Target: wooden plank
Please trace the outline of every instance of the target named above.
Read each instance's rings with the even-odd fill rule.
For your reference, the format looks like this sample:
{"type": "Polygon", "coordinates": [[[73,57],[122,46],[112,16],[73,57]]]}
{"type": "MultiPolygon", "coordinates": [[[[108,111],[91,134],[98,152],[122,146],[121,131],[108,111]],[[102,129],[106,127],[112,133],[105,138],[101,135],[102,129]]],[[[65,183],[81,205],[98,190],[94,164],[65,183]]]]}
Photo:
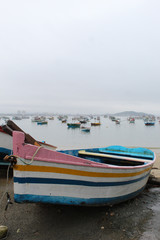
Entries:
{"type": "Polygon", "coordinates": [[[9,129],[13,131],[16,130],[14,131],[19,131],[24,133],[25,135],[25,142],[28,143],[39,146],[41,145],[30,135],[26,133],[13,122],[14,121],[9,120],[8,119],[7,124],[8,129],[9,129]]]}
{"type": "Polygon", "coordinates": [[[126,157],[114,155],[106,154],[97,153],[91,152],[87,152],[84,150],[80,150],[78,153],[81,155],[92,156],[99,157],[110,158],[124,160],[128,161],[143,162],[143,163],[145,162],[149,162],[149,163],[153,161],[154,160],[149,160],[136,158],[126,157]]]}

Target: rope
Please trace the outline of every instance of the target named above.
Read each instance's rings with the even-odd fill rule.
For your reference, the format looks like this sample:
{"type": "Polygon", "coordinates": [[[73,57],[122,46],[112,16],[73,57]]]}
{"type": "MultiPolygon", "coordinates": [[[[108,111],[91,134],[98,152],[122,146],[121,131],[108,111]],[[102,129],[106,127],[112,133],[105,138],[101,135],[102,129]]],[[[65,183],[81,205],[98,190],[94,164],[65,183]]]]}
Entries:
{"type": "Polygon", "coordinates": [[[16,157],[18,157],[23,163],[27,165],[31,165],[33,163],[34,159],[34,158],[38,152],[42,147],[43,146],[39,146],[33,155],[31,161],[28,163],[21,158],[20,159],[17,155],[16,157]]]}
{"type": "Polygon", "coordinates": [[[34,159],[34,158],[38,152],[42,147],[43,146],[39,146],[33,155],[31,161],[29,162],[27,162],[18,156],[16,155],[9,155],[11,156],[6,155],[4,158],[5,161],[9,161],[11,165],[12,166],[17,163],[17,159],[16,161],[17,158],[22,162],[27,165],[31,165],[33,163],[34,159]]]}
{"type": "MultiPolygon", "coordinates": [[[[6,186],[1,198],[0,199],[0,206],[1,206],[3,199],[6,193],[7,194],[8,194],[8,201],[9,199],[8,203],[13,203],[10,201],[10,197],[8,193],[8,188],[9,176],[9,170],[12,165],[12,162],[10,162],[10,164],[8,166],[7,171],[6,182],[6,186]]],[[[34,158],[38,152],[42,147],[43,146],[39,146],[33,155],[31,161],[28,163],[26,162],[22,159],[15,155],[12,155],[12,157],[15,157],[20,159],[23,163],[27,165],[31,165],[33,163],[34,159],[34,158]]],[[[6,210],[7,210],[8,205],[7,203],[5,211],[6,210]]]]}

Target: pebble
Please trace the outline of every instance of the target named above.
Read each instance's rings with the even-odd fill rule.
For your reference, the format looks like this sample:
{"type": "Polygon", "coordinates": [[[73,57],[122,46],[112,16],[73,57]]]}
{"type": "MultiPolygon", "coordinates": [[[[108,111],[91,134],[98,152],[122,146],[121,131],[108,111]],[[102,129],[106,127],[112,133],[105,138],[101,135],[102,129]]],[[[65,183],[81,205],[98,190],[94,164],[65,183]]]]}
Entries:
{"type": "Polygon", "coordinates": [[[4,238],[5,237],[6,237],[8,231],[8,227],[6,226],[0,225],[0,239],[4,238]]]}
{"type": "Polygon", "coordinates": [[[114,216],[115,214],[116,213],[112,212],[111,211],[110,216],[114,216]]]}

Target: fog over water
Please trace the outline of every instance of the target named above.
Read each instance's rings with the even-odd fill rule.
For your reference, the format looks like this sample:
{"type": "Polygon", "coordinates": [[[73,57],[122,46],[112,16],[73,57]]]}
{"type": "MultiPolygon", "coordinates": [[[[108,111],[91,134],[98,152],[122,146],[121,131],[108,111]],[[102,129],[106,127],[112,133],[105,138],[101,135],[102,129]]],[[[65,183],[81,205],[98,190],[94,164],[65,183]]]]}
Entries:
{"type": "Polygon", "coordinates": [[[159,115],[160,111],[159,109],[160,103],[159,93],[160,85],[160,73],[159,69],[160,61],[160,48],[159,44],[160,40],[159,21],[160,23],[160,2],[156,0],[151,1],[147,0],[130,0],[101,1],[89,0],[76,1],[71,0],[67,1],[61,0],[50,1],[34,0],[23,1],[19,0],[1,1],[0,14],[0,77],[1,81],[0,96],[0,113],[15,113],[19,110],[29,112],[78,113],[112,113],[130,110],[151,113],[159,115]]]}
{"type": "Polygon", "coordinates": [[[154,126],[145,126],[143,119],[136,120],[134,124],[129,123],[126,118],[121,118],[121,123],[118,125],[113,122],[108,118],[101,117],[101,126],[92,126],[90,133],[82,132],[80,128],[74,129],[68,129],[67,124],[59,121],[56,116],[54,120],[48,120],[48,125],[37,125],[37,123],[31,121],[31,119],[18,120],[13,121],[27,133],[28,133],[37,140],[42,141],[46,141],[46,143],[51,144],[59,148],[63,148],[67,149],[76,148],[102,147],[113,145],[119,145],[133,147],[158,147],[159,149],[160,143],[160,134],[159,136],[160,128],[160,124],[157,120],[154,126]]]}

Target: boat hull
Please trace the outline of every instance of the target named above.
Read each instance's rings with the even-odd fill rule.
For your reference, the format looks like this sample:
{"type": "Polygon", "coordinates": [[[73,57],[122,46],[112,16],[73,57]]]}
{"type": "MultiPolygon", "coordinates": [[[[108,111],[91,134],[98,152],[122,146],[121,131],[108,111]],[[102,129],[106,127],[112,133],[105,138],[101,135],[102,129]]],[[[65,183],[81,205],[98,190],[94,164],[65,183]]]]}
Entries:
{"type": "Polygon", "coordinates": [[[146,122],[145,125],[148,126],[154,126],[156,124],[153,122],[146,122]]]}
{"type": "Polygon", "coordinates": [[[37,122],[37,125],[45,125],[49,123],[47,121],[43,121],[41,122],[37,122]]]}
{"type": "Polygon", "coordinates": [[[72,205],[91,205],[95,206],[108,205],[122,202],[134,197],[140,193],[144,188],[147,182],[151,168],[136,171],[107,169],[89,168],[77,166],[76,167],[64,165],[63,167],[58,164],[51,164],[44,162],[39,163],[35,162],[36,165],[28,166],[18,164],[14,171],[14,197],[15,201],[20,203],[25,202],[38,202],[59,204],[72,205]]]}
{"type": "Polygon", "coordinates": [[[145,187],[153,164],[155,160],[155,157],[150,161],[138,166],[119,166],[96,162],[56,151],[53,151],[28,144],[24,144],[24,134],[20,132],[13,132],[13,154],[20,157],[17,158],[17,163],[14,167],[14,197],[15,201],[20,203],[25,202],[38,202],[59,204],[72,205],[78,205],[97,206],[108,205],[122,202],[134,197],[140,193],[145,187]]]}
{"type": "Polygon", "coordinates": [[[82,128],[81,131],[86,132],[90,132],[90,128],[82,128]]]}
{"type": "Polygon", "coordinates": [[[13,147],[12,144],[13,146],[12,141],[12,137],[9,135],[1,131],[0,132],[0,165],[7,165],[9,164],[2,159],[7,155],[10,155],[12,152],[13,147]]]}
{"type": "Polygon", "coordinates": [[[75,123],[71,124],[73,123],[69,123],[67,124],[68,128],[80,128],[80,124],[79,123],[77,124],[78,123],[73,124],[75,123]]]}
{"type": "Polygon", "coordinates": [[[146,187],[142,187],[144,188],[138,190],[135,192],[121,197],[107,198],[91,198],[87,199],[81,198],[72,197],[56,196],[41,195],[29,194],[22,194],[24,195],[15,194],[14,197],[15,202],[20,203],[47,203],[59,205],[64,205],[91,206],[107,206],[120,203],[131,199],[135,197],[141,193],[144,189],[146,187]]]}
{"type": "Polygon", "coordinates": [[[18,160],[18,165],[15,166],[14,175],[14,197],[16,202],[39,202],[60,204],[83,205],[105,205],[118,203],[129,199],[140,193],[144,188],[147,182],[151,168],[152,167],[133,169],[115,169],[109,168],[109,169],[85,167],[81,166],[72,166],[70,165],[41,162],[35,161],[33,165],[29,166],[29,165],[22,164],[21,160],[18,160]]]}
{"type": "Polygon", "coordinates": [[[102,124],[100,123],[91,123],[91,126],[100,126],[102,124]]]}

